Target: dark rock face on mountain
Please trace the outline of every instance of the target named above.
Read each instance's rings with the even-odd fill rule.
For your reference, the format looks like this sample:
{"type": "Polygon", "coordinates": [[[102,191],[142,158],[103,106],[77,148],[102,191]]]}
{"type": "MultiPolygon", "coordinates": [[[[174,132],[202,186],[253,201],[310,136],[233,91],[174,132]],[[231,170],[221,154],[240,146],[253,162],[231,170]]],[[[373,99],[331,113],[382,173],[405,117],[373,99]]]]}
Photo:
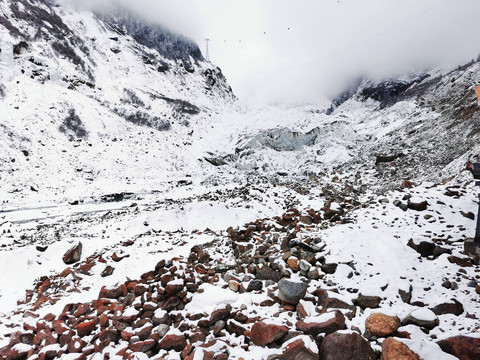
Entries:
{"type": "Polygon", "coordinates": [[[135,15],[130,11],[123,9],[118,9],[107,14],[105,11],[97,15],[116,32],[121,35],[129,35],[133,38],[140,44],[152,49],[157,50],[159,54],[168,59],[173,60],[180,60],[187,71],[194,71],[193,65],[190,59],[192,59],[196,62],[205,60],[204,59],[200,49],[197,44],[183,35],[177,34],[160,25],[150,23],[140,17],[135,15]]]}

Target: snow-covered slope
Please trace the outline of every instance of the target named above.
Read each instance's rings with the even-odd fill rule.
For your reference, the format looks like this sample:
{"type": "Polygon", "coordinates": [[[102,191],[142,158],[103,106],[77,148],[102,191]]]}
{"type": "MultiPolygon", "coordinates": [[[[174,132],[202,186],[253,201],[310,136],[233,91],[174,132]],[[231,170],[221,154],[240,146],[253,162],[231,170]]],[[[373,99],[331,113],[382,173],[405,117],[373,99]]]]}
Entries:
{"type": "Polygon", "coordinates": [[[398,351],[409,358],[431,360],[461,358],[458,349],[478,359],[479,263],[465,251],[466,240],[474,234],[477,195],[470,172],[463,171],[466,161],[479,159],[480,113],[472,85],[480,82],[480,62],[473,62],[453,70],[375,83],[363,81],[332,103],[299,106],[246,104],[237,101],[218,67],[204,61],[197,46],[189,40],[123,12],[95,14],[68,1],[26,0],[1,0],[0,9],[0,313],[0,357],[15,359],[241,359],[321,359],[342,354],[343,358],[390,359],[388,353],[398,351]]]}
{"type": "Polygon", "coordinates": [[[189,47],[183,52],[175,53],[178,58],[161,56],[156,49],[140,45],[131,36],[118,34],[112,27],[87,10],[74,9],[69,4],[55,5],[42,1],[1,1],[0,9],[2,13],[0,67],[1,104],[0,111],[2,140],[0,153],[2,165],[0,176],[3,201],[21,197],[56,198],[89,195],[111,191],[155,187],[155,183],[165,180],[164,173],[178,171],[181,178],[185,162],[192,161],[187,144],[191,138],[193,126],[207,126],[216,110],[234,101],[234,97],[219,68],[198,59],[189,58],[191,68],[185,69],[185,57],[190,55],[192,44],[178,35],[177,43],[186,42],[189,47]]]}

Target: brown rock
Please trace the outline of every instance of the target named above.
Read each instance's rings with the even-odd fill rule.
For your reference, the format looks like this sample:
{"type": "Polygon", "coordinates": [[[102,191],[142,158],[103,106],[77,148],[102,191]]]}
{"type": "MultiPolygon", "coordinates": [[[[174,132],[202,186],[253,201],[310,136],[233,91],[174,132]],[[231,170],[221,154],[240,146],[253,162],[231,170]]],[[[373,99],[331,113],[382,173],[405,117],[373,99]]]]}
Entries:
{"type": "Polygon", "coordinates": [[[329,291],[318,288],[316,292],[316,294],[318,297],[318,305],[325,309],[333,308],[344,309],[348,309],[353,311],[355,310],[355,306],[339,299],[333,296],[329,296],[328,292],[329,291]]]}
{"type": "Polygon", "coordinates": [[[287,345],[283,347],[283,351],[281,355],[273,357],[273,359],[278,360],[319,360],[319,355],[311,351],[307,346],[304,341],[304,336],[300,336],[297,340],[294,340],[287,345]]]}
{"type": "Polygon", "coordinates": [[[436,306],[431,310],[437,315],[450,314],[458,315],[457,316],[463,313],[464,311],[463,305],[455,299],[451,299],[453,303],[443,303],[436,306]]]}
{"type": "Polygon", "coordinates": [[[408,346],[399,341],[392,338],[387,338],[382,344],[382,349],[381,360],[420,360],[420,357],[418,355],[408,348],[408,346]]]}
{"type": "Polygon", "coordinates": [[[270,324],[266,324],[263,322],[258,322],[253,325],[250,334],[250,338],[254,344],[261,346],[265,346],[274,342],[280,339],[289,332],[287,326],[282,326],[270,324]]]}
{"type": "Polygon", "coordinates": [[[355,332],[349,334],[334,333],[326,336],[323,340],[320,349],[320,359],[325,360],[344,360],[348,359],[363,360],[376,360],[376,354],[367,341],[357,333],[355,332]]]}
{"type": "Polygon", "coordinates": [[[128,348],[134,352],[146,352],[154,348],[156,344],[156,341],[151,339],[148,339],[148,340],[137,342],[130,344],[128,348]]]}
{"type": "Polygon", "coordinates": [[[63,256],[63,260],[65,264],[70,265],[68,264],[73,264],[79,261],[81,257],[82,251],[82,244],[80,241],[79,243],[70,248],[63,256]]]}
{"type": "Polygon", "coordinates": [[[77,331],[78,336],[82,337],[88,335],[94,330],[96,325],[95,321],[91,320],[93,321],[89,321],[78,324],[76,329],[77,331]]]}
{"type": "Polygon", "coordinates": [[[342,312],[336,310],[333,317],[325,321],[319,322],[310,322],[308,323],[301,320],[296,323],[296,329],[314,337],[321,333],[331,334],[336,331],[341,330],[345,328],[345,318],[342,312]]]}
{"type": "Polygon", "coordinates": [[[448,353],[462,360],[475,360],[480,359],[480,338],[476,338],[467,336],[456,336],[443,340],[442,340],[437,343],[443,351],[448,353]]]}
{"type": "Polygon", "coordinates": [[[378,296],[367,296],[360,293],[357,298],[356,300],[356,304],[361,307],[365,309],[366,308],[378,308],[382,298],[378,296]]]}
{"type": "Polygon", "coordinates": [[[299,270],[298,259],[294,257],[290,257],[287,261],[287,263],[289,267],[292,271],[298,272],[299,270]]]}
{"type": "Polygon", "coordinates": [[[393,317],[380,313],[374,313],[367,318],[366,323],[366,327],[370,332],[373,335],[377,337],[384,337],[392,335],[398,329],[400,325],[400,321],[398,317],[393,317]]]}
{"type": "Polygon", "coordinates": [[[117,299],[121,297],[122,296],[126,296],[127,294],[127,290],[126,286],[123,284],[117,287],[110,287],[102,286],[98,296],[99,299],[103,298],[110,299],[117,299]]]}
{"type": "Polygon", "coordinates": [[[424,211],[426,210],[428,205],[427,201],[421,200],[419,198],[419,201],[413,201],[410,199],[409,199],[407,204],[408,208],[413,210],[420,211],[424,211]]]}
{"type": "Polygon", "coordinates": [[[184,335],[177,335],[171,334],[173,335],[166,335],[158,344],[158,348],[160,349],[169,350],[182,351],[185,346],[187,345],[186,340],[184,335]]]}

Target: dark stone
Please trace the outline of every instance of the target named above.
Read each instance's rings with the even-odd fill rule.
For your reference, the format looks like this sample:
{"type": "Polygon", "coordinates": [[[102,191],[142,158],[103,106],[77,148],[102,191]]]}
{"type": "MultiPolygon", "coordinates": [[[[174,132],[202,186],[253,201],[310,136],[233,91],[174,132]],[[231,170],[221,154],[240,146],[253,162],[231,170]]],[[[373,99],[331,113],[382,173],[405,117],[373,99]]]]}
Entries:
{"type": "Polygon", "coordinates": [[[79,243],[70,248],[64,255],[63,258],[64,263],[68,265],[73,264],[79,261],[81,257],[82,251],[82,244],[80,241],[79,243]]]}
{"type": "Polygon", "coordinates": [[[376,356],[375,352],[367,341],[357,333],[355,332],[349,334],[334,333],[325,337],[322,342],[319,353],[322,360],[348,360],[346,359],[354,360],[376,360],[376,356]]]}
{"type": "Polygon", "coordinates": [[[253,280],[249,282],[247,289],[247,291],[258,291],[262,289],[263,288],[263,284],[262,281],[258,280],[253,280]]]}
{"type": "Polygon", "coordinates": [[[357,298],[355,302],[356,304],[357,305],[365,309],[366,308],[378,308],[380,303],[382,300],[382,298],[378,296],[366,296],[360,293],[357,298]]]}
{"type": "Polygon", "coordinates": [[[453,303],[443,303],[436,306],[431,310],[437,315],[450,314],[458,315],[457,316],[463,313],[464,311],[463,305],[455,299],[451,299],[453,303]]]}
{"type": "Polygon", "coordinates": [[[307,288],[307,284],[300,282],[295,282],[283,279],[278,282],[279,291],[278,296],[281,300],[289,304],[296,305],[298,304],[299,300],[303,299],[306,293],[307,288]]]}
{"type": "Polygon", "coordinates": [[[461,360],[475,360],[480,359],[480,338],[476,337],[462,336],[456,336],[437,342],[437,343],[445,353],[446,352],[456,357],[461,360]]]}
{"type": "Polygon", "coordinates": [[[279,272],[274,270],[268,266],[264,266],[260,268],[259,268],[256,273],[256,279],[261,280],[271,280],[275,282],[279,282],[282,277],[282,276],[279,272]]]}
{"type": "Polygon", "coordinates": [[[431,242],[423,241],[418,244],[414,244],[413,239],[410,239],[407,244],[410,247],[416,251],[423,257],[427,257],[433,255],[435,250],[436,246],[435,244],[431,242]]]}

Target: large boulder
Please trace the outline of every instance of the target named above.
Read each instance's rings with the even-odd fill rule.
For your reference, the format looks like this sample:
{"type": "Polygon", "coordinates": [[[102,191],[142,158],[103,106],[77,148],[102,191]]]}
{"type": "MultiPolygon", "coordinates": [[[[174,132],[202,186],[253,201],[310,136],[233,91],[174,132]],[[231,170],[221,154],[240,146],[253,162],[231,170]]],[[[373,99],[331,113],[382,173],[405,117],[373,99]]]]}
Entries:
{"type": "Polygon", "coordinates": [[[480,338],[476,337],[462,336],[457,336],[442,340],[437,343],[443,351],[448,353],[456,357],[461,360],[473,360],[480,359],[480,338]]]}
{"type": "Polygon", "coordinates": [[[349,334],[341,333],[334,333],[326,336],[322,342],[319,353],[322,360],[376,360],[376,355],[374,351],[371,347],[368,341],[367,341],[357,333],[354,332],[349,334]]]}
{"type": "Polygon", "coordinates": [[[330,313],[323,314],[317,318],[311,318],[304,321],[301,320],[296,323],[296,329],[314,337],[321,333],[330,334],[336,331],[345,329],[345,317],[342,312],[338,311],[338,310],[330,313]]]}
{"type": "Polygon", "coordinates": [[[281,300],[289,304],[297,305],[300,300],[304,298],[307,290],[307,284],[300,282],[295,282],[283,279],[279,281],[278,286],[279,289],[278,296],[281,300]]]}
{"type": "Polygon", "coordinates": [[[80,241],[79,243],[71,247],[63,256],[63,260],[65,264],[70,265],[68,264],[73,264],[77,262],[81,259],[82,251],[82,244],[80,241]]]}
{"type": "Polygon", "coordinates": [[[373,335],[377,337],[384,337],[389,336],[396,332],[400,325],[400,321],[398,317],[394,317],[390,316],[380,313],[374,313],[367,318],[366,323],[366,329],[373,335]]]}
{"type": "Polygon", "coordinates": [[[267,324],[263,322],[258,322],[253,325],[250,334],[250,338],[254,344],[261,346],[265,346],[274,342],[280,339],[285,336],[288,332],[288,328],[285,326],[276,325],[272,324],[267,324]]]}
{"type": "Polygon", "coordinates": [[[411,324],[431,330],[439,324],[439,320],[435,313],[428,309],[424,308],[421,308],[413,311],[404,318],[401,325],[407,325],[411,324]]]}
{"type": "Polygon", "coordinates": [[[380,360],[420,360],[420,357],[418,355],[408,348],[408,346],[399,341],[392,338],[387,338],[382,344],[382,354],[380,360]]]}

